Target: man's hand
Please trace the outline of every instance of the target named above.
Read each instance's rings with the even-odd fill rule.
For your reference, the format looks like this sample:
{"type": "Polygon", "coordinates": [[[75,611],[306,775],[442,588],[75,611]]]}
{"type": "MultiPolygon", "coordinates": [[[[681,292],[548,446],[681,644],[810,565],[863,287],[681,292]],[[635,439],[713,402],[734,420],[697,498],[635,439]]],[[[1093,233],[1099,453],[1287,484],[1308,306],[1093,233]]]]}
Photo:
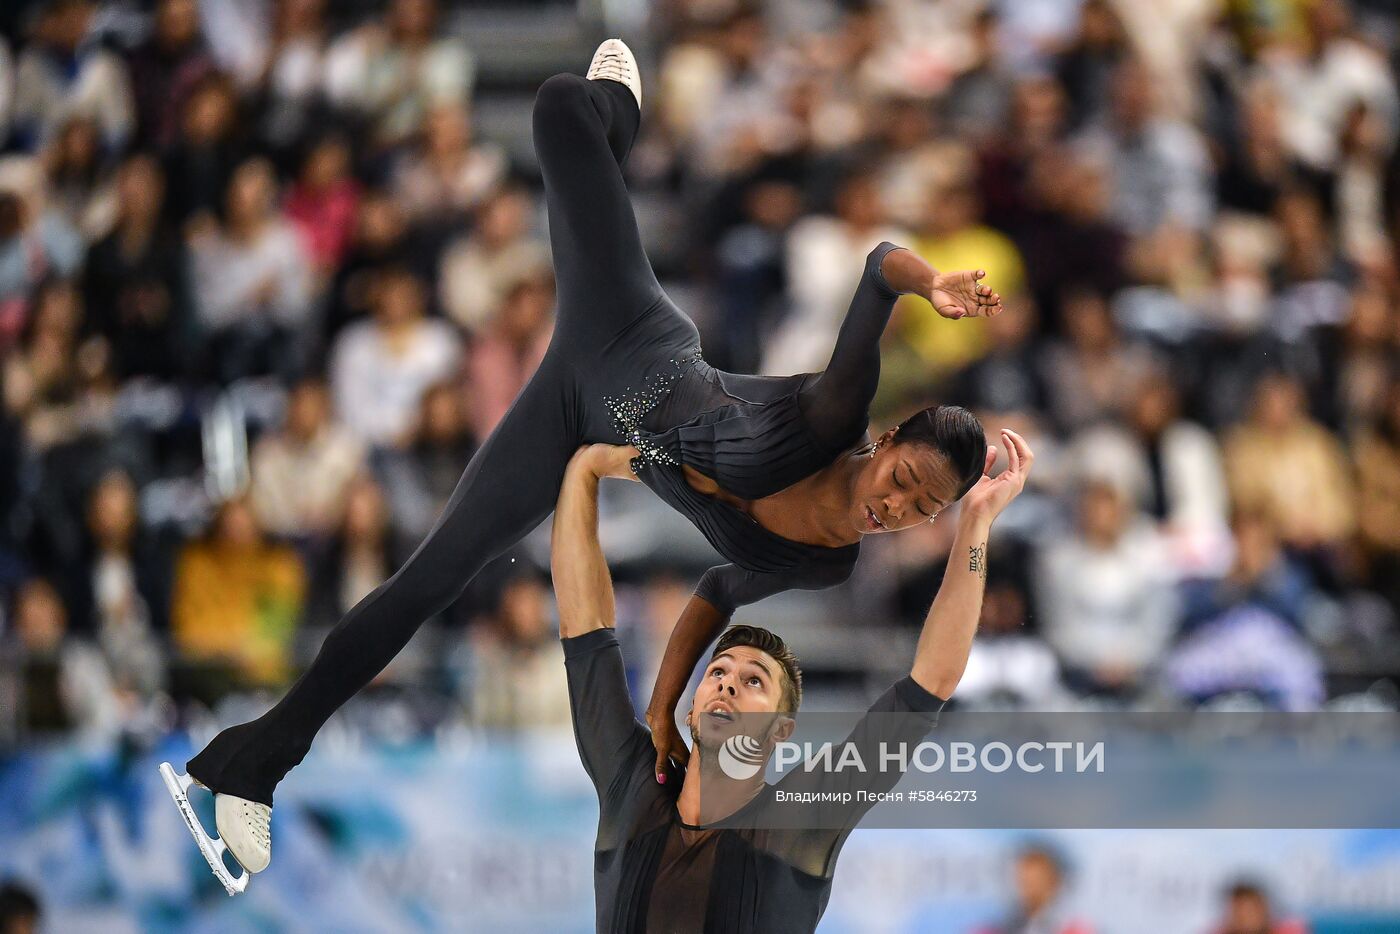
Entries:
{"type": "Polygon", "coordinates": [[[1009,466],[996,478],[987,475],[997,458],[996,448],[988,447],[982,479],[961,499],[962,506],[946,571],[920,636],[910,676],[926,690],[945,701],[953,694],[964,673],[979,620],[988,566],[988,537],[993,520],[1023,488],[1033,457],[1027,443],[1016,433],[1005,428],[1000,432],[1010,460],[1009,466]]]}
{"type": "Polygon", "coordinates": [[[640,455],[639,449],[631,445],[612,445],[601,443],[595,443],[580,448],[574,455],[570,462],[570,468],[585,470],[596,478],[609,477],[633,481],[639,481],[631,469],[631,461],[640,455]]]}
{"type": "Polygon", "coordinates": [[[965,515],[983,519],[989,523],[1021,492],[1024,487],[1034,456],[1028,445],[1020,435],[1009,429],[1002,429],[1001,437],[1009,458],[1009,466],[994,478],[990,476],[990,470],[997,458],[996,447],[988,447],[983,477],[962,499],[962,509],[965,515]]]}
{"type": "Polygon", "coordinates": [[[647,713],[647,722],[652,734],[653,744],[657,752],[654,771],[658,781],[664,784],[667,771],[667,762],[668,758],[676,763],[679,768],[684,769],[688,764],[690,752],[676,725],[673,711],[668,711],[664,713],[647,713]]]}

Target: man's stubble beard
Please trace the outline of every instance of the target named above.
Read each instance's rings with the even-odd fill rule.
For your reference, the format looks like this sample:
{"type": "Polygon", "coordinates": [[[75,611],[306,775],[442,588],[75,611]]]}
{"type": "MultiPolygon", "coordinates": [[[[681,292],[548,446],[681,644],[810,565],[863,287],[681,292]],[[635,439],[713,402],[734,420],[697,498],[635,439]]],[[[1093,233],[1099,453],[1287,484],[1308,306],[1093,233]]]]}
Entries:
{"type": "Polygon", "coordinates": [[[697,759],[712,762],[717,761],[716,757],[721,743],[702,740],[700,732],[693,724],[690,728],[690,735],[692,743],[692,753],[697,759]]]}

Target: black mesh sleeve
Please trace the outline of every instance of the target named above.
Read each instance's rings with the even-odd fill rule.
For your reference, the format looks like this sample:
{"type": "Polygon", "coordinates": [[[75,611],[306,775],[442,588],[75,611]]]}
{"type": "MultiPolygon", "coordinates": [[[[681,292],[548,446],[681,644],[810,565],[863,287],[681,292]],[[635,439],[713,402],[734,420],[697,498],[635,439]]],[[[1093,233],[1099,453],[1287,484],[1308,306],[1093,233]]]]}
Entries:
{"type": "MultiPolygon", "coordinates": [[[[863,791],[877,795],[894,789],[904,775],[896,769],[876,770],[882,748],[893,750],[904,744],[910,750],[924,739],[935,725],[946,702],[907,676],[882,693],[842,742],[854,745],[869,770],[864,772],[853,769],[838,771],[796,769],[777,783],[776,788],[788,792],[838,793],[863,791]]],[[[876,802],[853,800],[849,803],[818,805],[824,812],[810,830],[775,834],[775,843],[783,859],[811,874],[830,878],[842,844],[876,802]]]]}
{"type": "Polygon", "coordinates": [[[854,562],[847,564],[807,565],[779,572],[751,572],[732,564],[712,567],[702,576],[694,593],[707,601],[727,616],[731,614],[740,606],[751,604],[777,593],[792,589],[819,590],[835,586],[849,578],[854,566],[854,562]]]}
{"type": "Polygon", "coordinates": [[[561,640],[564,650],[574,731],[581,760],[601,797],[613,783],[619,770],[626,766],[639,744],[650,749],[650,734],[635,715],[628,689],[621,651],[614,629],[604,628],[561,640]]]}
{"type": "Polygon", "coordinates": [[[800,393],[799,400],[803,414],[814,432],[831,444],[843,444],[862,433],[868,421],[868,409],[878,386],[880,371],[880,342],[899,294],[885,280],[880,268],[887,253],[902,248],[884,241],[868,254],[865,271],[840,329],[831,358],[824,372],[800,393]]]}

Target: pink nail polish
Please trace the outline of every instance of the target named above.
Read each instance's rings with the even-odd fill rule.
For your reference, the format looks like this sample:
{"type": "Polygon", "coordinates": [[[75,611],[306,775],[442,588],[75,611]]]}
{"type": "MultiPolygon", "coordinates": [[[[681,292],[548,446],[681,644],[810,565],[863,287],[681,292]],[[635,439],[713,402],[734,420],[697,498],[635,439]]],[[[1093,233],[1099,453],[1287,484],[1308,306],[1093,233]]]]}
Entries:
{"type": "Polygon", "coordinates": [[[666,780],[666,777],[664,773],[658,773],[656,777],[660,784],[665,784],[666,780]]]}

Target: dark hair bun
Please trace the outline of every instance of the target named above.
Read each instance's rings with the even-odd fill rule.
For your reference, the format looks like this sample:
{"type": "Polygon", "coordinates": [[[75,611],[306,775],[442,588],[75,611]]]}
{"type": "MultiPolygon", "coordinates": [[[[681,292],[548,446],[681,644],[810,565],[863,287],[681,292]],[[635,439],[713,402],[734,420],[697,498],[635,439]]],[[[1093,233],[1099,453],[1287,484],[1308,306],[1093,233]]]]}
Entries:
{"type": "Polygon", "coordinates": [[[966,494],[978,481],[984,472],[987,443],[982,425],[973,413],[963,407],[951,405],[942,405],[927,408],[913,415],[899,425],[894,439],[896,443],[920,443],[927,444],[946,456],[960,481],[958,499],[966,494]]]}

